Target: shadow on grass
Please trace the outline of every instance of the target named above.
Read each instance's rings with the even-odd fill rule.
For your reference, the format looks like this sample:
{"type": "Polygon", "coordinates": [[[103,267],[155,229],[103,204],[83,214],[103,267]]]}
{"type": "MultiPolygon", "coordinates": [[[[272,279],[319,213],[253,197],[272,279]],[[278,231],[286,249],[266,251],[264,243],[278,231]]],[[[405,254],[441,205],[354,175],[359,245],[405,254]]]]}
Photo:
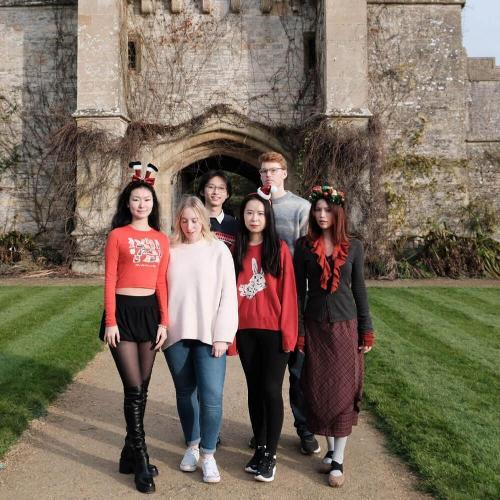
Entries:
{"type": "Polygon", "coordinates": [[[0,381],[0,413],[2,417],[0,421],[0,458],[6,452],[9,446],[13,444],[26,428],[31,420],[45,414],[48,404],[71,382],[72,374],[67,370],[43,363],[37,362],[31,359],[17,356],[2,354],[0,356],[0,364],[3,368],[3,375],[0,381]]]}

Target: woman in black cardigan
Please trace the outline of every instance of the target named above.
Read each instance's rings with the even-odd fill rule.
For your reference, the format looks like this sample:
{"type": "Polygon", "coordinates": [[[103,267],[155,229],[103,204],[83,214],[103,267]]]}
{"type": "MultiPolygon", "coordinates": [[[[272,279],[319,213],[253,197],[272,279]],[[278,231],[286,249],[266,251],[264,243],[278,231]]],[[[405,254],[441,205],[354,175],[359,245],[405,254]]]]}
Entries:
{"type": "Polygon", "coordinates": [[[299,346],[305,349],[306,357],[303,376],[303,382],[308,411],[307,419],[308,427],[313,433],[326,436],[328,444],[328,452],[323,461],[329,473],[329,485],[339,487],[344,483],[343,467],[344,451],[347,439],[357,421],[363,385],[363,355],[372,349],[374,337],[364,279],[364,256],[361,241],[347,236],[344,194],[330,186],[315,186],[310,197],[311,204],[308,235],[298,240],[295,248],[294,259],[299,305],[299,346]]]}

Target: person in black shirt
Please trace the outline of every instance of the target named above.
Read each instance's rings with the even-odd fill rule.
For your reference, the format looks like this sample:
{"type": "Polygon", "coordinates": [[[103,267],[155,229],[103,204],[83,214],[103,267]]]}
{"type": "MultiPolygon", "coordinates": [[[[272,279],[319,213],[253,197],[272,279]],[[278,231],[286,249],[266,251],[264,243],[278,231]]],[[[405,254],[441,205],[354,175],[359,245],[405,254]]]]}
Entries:
{"type": "Polygon", "coordinates": [[[230,180],[224,171],[220,170],[210,170],[200,178],[198,189],[198,195],[203,202],[209,214],[211,230],[214,232],[217,238],[227,244],[230,249],[233,247],[238,229],[238,223],[236,219],[227,212],[227,205],[232,193],[232,188],[230,180]]]}
{"type": "Polygon", "coordinates": [[[328,450],[323,462],[329,474],[329,484],[334,487],[342,486],[344,481],[343,468],[344,451],[347,439],[357,421],[363,385],[364,355],[372,349],[374,336],[364,279],[364,257],[361,241],[348,236],[343,193],[330,186],[314,186],[310,199],[311,205],[308,234],[296,242],[294,260],[299,308],[299,333],[298,348],[305,351],[305,365],[302,379],[307,411],[307,425],[312,433],[327,436],[328,450]]]}
{"type": "MultiPolygon", "coordinates": [[[[210,221],[210,229],[220,241],[222,241],[232,250],[235,243],[236,235],[239,229],[238,220],[227,212],[227,206],[232,194],[232,187],[230,179],[224,171],[220,170],[211,170],[202,175],[199,182],[197,194],[202,201],[209,215],[210,221]]],[[[219,434],[217,441],[217,448],[221,443],[221,438],[219,434]]]]}

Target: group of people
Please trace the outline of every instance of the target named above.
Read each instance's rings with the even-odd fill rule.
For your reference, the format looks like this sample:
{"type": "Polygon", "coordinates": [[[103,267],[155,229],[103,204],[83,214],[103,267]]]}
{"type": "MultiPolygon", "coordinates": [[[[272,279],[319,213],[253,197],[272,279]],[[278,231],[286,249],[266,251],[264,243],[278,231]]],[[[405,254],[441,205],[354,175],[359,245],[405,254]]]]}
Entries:
{"type": "Polygon", "coordinates": [[[325,436],[328,449],[322,463],[330,485],[338,488],[344,481],[343,466],[345,445],[358,416],[363,380],[363,356],[373,347],[374,339],[363,274],[364,257],[361,242],[348,236],[344,194],[328,184],[314,187],[307,201],[284,189],[288,163],[280,153],[268,152],[259,157],[262,186],[242,200],[238,220],[224,210],[233,189],[224,171],[208,171],[200,180],[197,196],[182,197],[170,239],[159,228],[159,205],[154,188],[153,165],[149,165],[144,178],[136,161],[134,177],[120,195],[105,249],[105,309],[99,337],[108,344],[124,386],[125,441],[118,466],[121,473],[134,473],[136,489],[147,494],[155,490],[154,479],[159,469],[149,461],[143,424],[149,382],[156,353],[162,350],[175,385],[177,408],[187,448],[178,467],[186,473],[201,468],[204,482],[217,483],[221,477],[214,455],[220,440],[226,355],[239,354],[247,384],[249,413],[253,434],[249,443],[255,452],[243,469],[259,481],[270,482],[275,478],[277,450],[284,417],[282,386],[287,366],[290,378],[290,401],[302,453],[312,454],[321,452],[315,434],[325,436]]]}

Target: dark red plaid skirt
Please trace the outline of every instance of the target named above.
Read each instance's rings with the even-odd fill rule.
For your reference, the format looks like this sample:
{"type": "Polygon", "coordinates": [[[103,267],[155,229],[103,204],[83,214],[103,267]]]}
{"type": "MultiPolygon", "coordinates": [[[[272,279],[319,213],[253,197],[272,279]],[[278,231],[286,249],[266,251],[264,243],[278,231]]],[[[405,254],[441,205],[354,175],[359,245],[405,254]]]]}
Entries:
{"type": "Polygon", "coordinates": [[[301,377],[307,405],[307,422],[308,430],[319,435],[342,437],[350,435],[352,431],[352,426],[357,424],[360,403],[362,396],[364,364],[363,354],[358,350],[357,319],[332,323],[326,321],[320,322],[310,319],[305,319],[306,330],[305,363],[301,377]]]}

